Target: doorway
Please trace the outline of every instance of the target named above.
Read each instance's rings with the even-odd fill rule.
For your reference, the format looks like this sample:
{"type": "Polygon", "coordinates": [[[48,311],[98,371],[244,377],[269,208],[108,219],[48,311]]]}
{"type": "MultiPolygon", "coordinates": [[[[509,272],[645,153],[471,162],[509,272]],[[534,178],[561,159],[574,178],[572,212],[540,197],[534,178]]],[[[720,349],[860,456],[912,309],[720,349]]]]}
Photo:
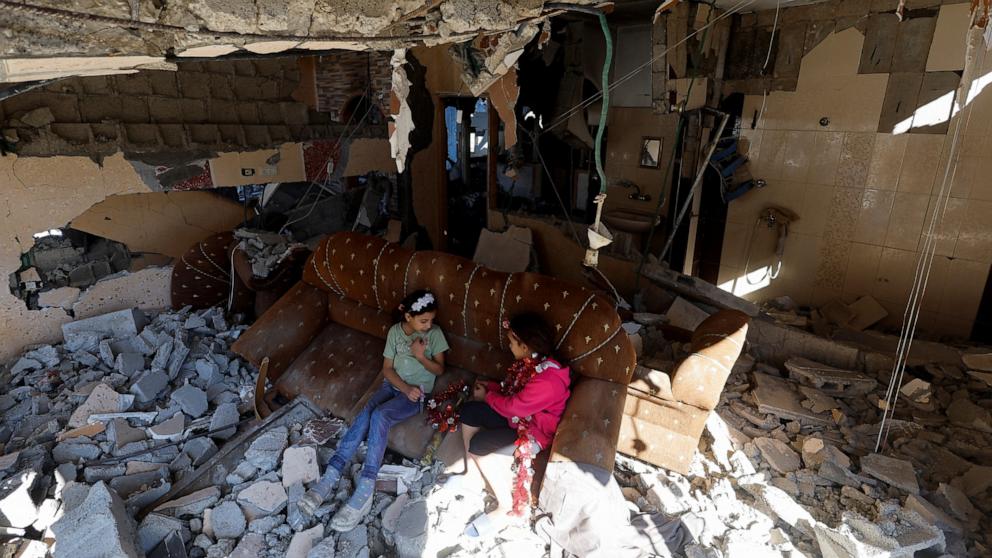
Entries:
{"type": "Polygon", "coordinates": [[[472,259],[482,229],[487,221],[487,189],[489,174],[489,156],[492,150],[490,144],[490,106],[487,99],[473,97],[447,97],[442,99],[446,142],[444,165],[444,178],[447,182],[447,246],[449,252],[472,259]]]}

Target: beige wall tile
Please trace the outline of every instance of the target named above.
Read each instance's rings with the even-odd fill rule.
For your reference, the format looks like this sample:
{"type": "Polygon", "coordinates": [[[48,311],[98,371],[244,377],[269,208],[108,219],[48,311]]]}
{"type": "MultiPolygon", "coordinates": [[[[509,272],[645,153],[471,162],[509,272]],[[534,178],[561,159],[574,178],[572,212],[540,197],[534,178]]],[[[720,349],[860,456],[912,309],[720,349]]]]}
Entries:
{"type": "Polygon", "coordinates": [[[945,136],[936,134],[908,134],[905,157],[899,179],[898,190],[902,192],[909,192],[930,195],[937,169],[939,165],[945,136]]]}
{"type": "Polygon", "coordinates": [[[843,294],[838,290],[815,286],[812,289],[811,297],[809,303],[810,304],[817,307],[821,306],[833,300],[843,300],[843,294]]]}
{"type": "Polygon", "coordinates": [[[985,262],[992,262],[992,202],[975,200],[969,200],[967,206],[954,252],[956,257],[985,262]]]}
{"type": "Polygon", "coordinates": [[[781,175],[781,179],[797,182],[805,182],[811,160],[815,157],[814,148],[815,132],[802,132],[795,131],[786,133],[781,175]]]}
{"type": "Polygon", "coordinates": [[[938,314],[938,323],[935,331],[948,336],[960,338],[966,338],[970,337],[974,321],[974,316],[970,319],[962,319],[958,316],[938,314]]]}
{"type": "MultiPolygon", "coordinates": [[[[970,182],[970,189],[967,197],[975,200],[992,201],[992,140],[985,142],[990,149],[990,153],[978,158],[967,158],[967,160],[973,162],[974,166],[973,173],[969,176],[970,182]]],[[[960,164],[958,171],[960,173],[960,164]]]]}
{"type": "Polygon", "coordinates": [[[844,134],[840,132],[816,132],[814,141],[813,154],[810,160],[806,181],[811,184],[834,185],[843,144],[844,134]]]}
{"type": "MultiPolygon", "coordinates": [[[[980,187],[990,182],[988,176],[982,176],[983,168],[987,158],[981,157],[959,157],[956,167],[952,170],[950,196],[957,198],[970,198],[972,191],[976,186],[980,187]]],[[[941,186],[940,181],[944,178],[938,175],[932,193],[937,194],[941,186]]],[[[989,187],[990,195],[992,195],[992,187],[989,187]]]]}
{"type": "Polygon", "coordinates": [[[861,296],[871,293],[878,273],[882,250],[881,246],[859,243],[855,242],[850,245],[850,253],[847,271],[845,275],[844,287],[843,292],[855,296],[861,296]]]}
{"type": "Polygon", "coordinates": [[[815,184],[806,184],[803,201],[799,212],[800,218],[793,225],[790,230],[795,232],[817,236],[822,236],[827,228],[831,203],[835,187],[815,184]]]}
{"type": "Polygon", "coordinates": [[[916,250],[919,244],[919,240],[930,199],[930,195],[897,192],[893,204],[888,228],[886,233],[884,245],[890,248],[897,248],[905,250],[916,250]]]}
{"type": "Polygon", "coordinates": [[[898,135],[879,133],[875,139],[866,182],[866,187],[883,190],[896,190],[904,159],[908,137],[905,133],[898,135]]]}
{"type": "Polygon", "coordinates": [[[845,136],[839,162],[835,184],[850,188],[859,188],[865,186],[868,174],[869,163],[872,157],[873,145],[876,133],[861,133],[849,132],[845,136]]]}
{"type": "Polygon", "coordinates": [[[879,263],[879,267],[871,295],[878,299],[883,299],[895,304],[903,305],[908,298],[914,280],[918,254],[910,251],[891,248],[883,248],[879,263]]]}
{"type": "Polygon", "coordinates": [[[767,180],[773,180],[781,177],[785,151],[785,140],[786,132],[775,130],[764,130],[762,135],[760,155],[750,163],[752,173],[755,177],[767,180]]]}
{"type": "Polygon", "coordinates": [[[885,239],[896,193],[891,191],[870,189],[866,189],[862,198],[857,224],[851,239],[856,242],[881,246],[885,244],[885,239]]]}
{"type": "Polygon", "coordinates": [[[935,312],[947,312],[942,307],[946,294],[946,290],[949,284],[952,273],[952,259],[944,256],[935,256],[931,262],[929,275],[926,280],[925,289],[923,295],[921,308],[926,311],[935,312]]]}
{"type": "Polygon", "coordinates": [[[725,266],[737,268],[743,267],[749,242],[754,226],[746,224],[728,222],[725,229],[725,233],[720,262],[721,267],[725,266]]]}
{"type": "Polygon", "coordinates": [[[721,264],[719,269],[718,280],[718,286],[723,289],[729,292],[733,292],[733,282],[742,274],[742,269],[723,265],[721,264]]]}
{"type": "MultiPolygon", "coordinates": [[[[938,216],[938,220],[934,225],[934,232],[936,244],[935,253],[940,256],[953,256],[958,237],[967,212],[968,200],[944,197],[943,201],[945,205],[942,218],[938,216]]],[[[935,211],[938,207],[938,200],[937,196],[932,196],[929,203],[927,214],[923,222],[923,227],[919,243],[918,250],[923,251],[928,230],[935,211]]]]}
{"type": "Polygon", "coordinates": [[[945,281],[940,311],[945,314],[957,316],[971,322],[977,314],[989,273],[990,266],[989,262],[979,262],[958,258],[949,260],[949,273],[945,281]]]}

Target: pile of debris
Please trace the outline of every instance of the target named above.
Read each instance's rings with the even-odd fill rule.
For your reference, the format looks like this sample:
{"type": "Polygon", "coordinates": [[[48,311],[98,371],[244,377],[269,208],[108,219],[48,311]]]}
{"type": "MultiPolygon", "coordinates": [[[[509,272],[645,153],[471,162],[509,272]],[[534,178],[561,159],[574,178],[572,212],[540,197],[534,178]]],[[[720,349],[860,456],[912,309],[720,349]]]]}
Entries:
{"type": "MultiPolygon", "coordinates": [[[[992,467],[986,466],[992,454],[992,356],[972,347],[957,348],[932,342],[920,344],[900,385],[894,416],[885,421],[884,444],[876,451],[893,359],[879,350],[889,341],[883,334],[852,332],[834,337],[881,341],[870,347],[836,342],[758,317],[752,320],[749,342],[729,378],[719,405],[711,417],[689,474],[685,476],[619,456],[616,476],[628,500],[645,512],[660,512],[681,518],[697,541],[688,554],[697,556],[820,555],[832,557],[909,556],[922,549],[959,556],[985,556],[992,550],[992,467]],[[849,367],[830,366],[805,357],[815,355],[849,361],[849,367]]],[[[627,327],[643,350],[638,375],[670,373],[677,362],[687,356],[688,344],[666,341],[661,329],[674,323],[690,332],[714,309],[678,297],[664,316],[640,312],[627,327]]]]}
{"type": "Polygon", "coordinates": [[[234,231],[235,238],[240,240],[238,247],[247,254],[251,263],[252,274],[256,278],[263,279],[268,278],[272,270],[276,269],[283,260],[291,255],[294,250],[305,248],[303,244],[291,242],[288,237],[281,234],[265,231],[240,228],[234,231]]]}

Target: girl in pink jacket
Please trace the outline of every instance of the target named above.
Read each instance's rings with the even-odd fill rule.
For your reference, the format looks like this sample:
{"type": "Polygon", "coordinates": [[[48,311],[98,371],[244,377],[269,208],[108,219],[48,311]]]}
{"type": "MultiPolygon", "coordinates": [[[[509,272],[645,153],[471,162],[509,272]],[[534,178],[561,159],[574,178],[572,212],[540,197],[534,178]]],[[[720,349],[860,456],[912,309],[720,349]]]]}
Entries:
{"type": "Polygon", "coordinates": [[[477,536],[489,534],[505,524],[508,515],[522,516],[529,512],[530,500],[531,463],[538,453],[550,447],[570,394],[570,370],[550,357],[554,341],[551,329],[539,315],[528,313],[515,316],[506,325],[508,342],[515,359],[502,382],[476,382],[473,392],[473,400],[463,405],[460,414],[465,452],[464,473],[469,473],[469,462],[474,463],[477,470],[492,489],[498,504],[497,509],[476,519],[468,528],[468,534],[477,536]]]}

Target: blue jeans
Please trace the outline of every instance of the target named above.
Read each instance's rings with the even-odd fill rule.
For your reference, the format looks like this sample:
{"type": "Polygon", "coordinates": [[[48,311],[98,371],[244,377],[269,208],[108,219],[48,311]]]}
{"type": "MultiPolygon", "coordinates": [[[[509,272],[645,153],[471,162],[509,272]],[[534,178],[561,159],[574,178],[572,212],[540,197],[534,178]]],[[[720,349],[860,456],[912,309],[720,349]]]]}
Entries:
{"type": "Polygon", "coordinates": [[[421,403],[411,401],[408,397],[385,380],[352,423],[340,441],[335,453],[327,464],[342,474],[354,456],[361,442],[367,438],[367,454],[361,476],[365,478],[375,479],[381,466],[387,444],[389,428],[419,413],[421,403]]]}

